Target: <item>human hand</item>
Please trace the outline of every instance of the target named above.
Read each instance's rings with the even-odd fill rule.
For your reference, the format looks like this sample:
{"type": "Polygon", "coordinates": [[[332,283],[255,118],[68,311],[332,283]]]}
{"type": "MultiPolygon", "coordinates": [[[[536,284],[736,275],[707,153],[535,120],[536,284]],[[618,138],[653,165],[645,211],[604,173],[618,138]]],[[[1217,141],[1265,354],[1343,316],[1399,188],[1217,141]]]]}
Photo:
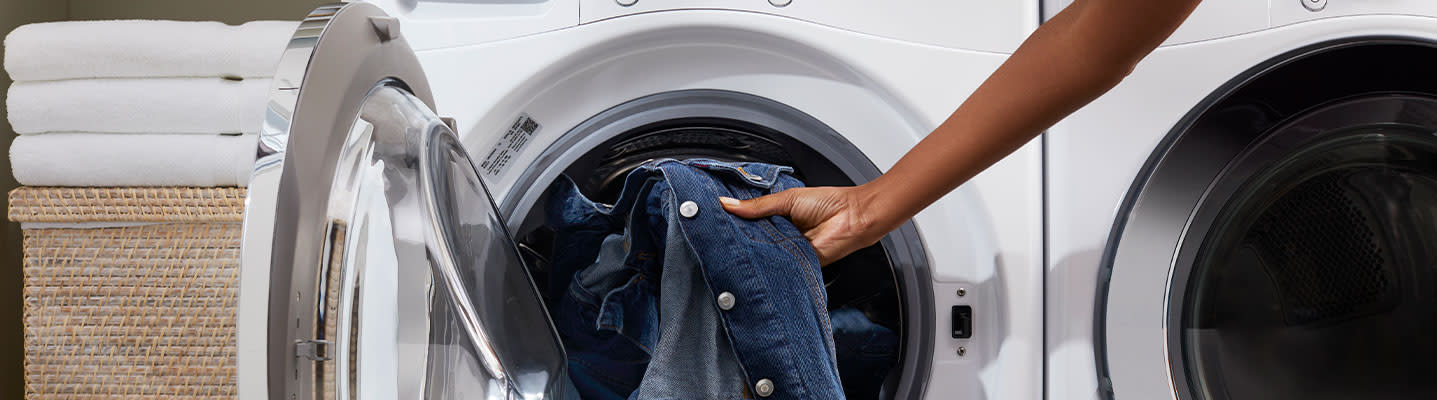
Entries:
{"type": "Polygon", "coordinates": [[[720,197],[720,201],[728,212],[743,218],[759,218],[777,215],[788,217],[810,242],[818,255],[821,265],[827,265],[857,250],[873,244],[898,225],[885,223],[874,215],[871,202],[872,196],[861,187],[813,187],[790,189],[777,193],[749,200],[720,197]]]}

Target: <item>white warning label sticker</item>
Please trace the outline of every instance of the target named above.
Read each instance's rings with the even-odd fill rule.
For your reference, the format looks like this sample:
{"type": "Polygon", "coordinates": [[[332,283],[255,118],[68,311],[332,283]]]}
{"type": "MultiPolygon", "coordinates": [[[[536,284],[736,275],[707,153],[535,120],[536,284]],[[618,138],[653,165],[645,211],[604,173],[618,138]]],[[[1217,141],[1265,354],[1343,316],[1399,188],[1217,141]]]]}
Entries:
{"type": "Polygon", "coordinates": [[[540,124],[527,114],[521,114],[483,158],[479,165],[479,169],[489,176],[497,177],[503,174],[511,164],[513,160],[532,139],[535,133],[541,128],[540,124]]]}

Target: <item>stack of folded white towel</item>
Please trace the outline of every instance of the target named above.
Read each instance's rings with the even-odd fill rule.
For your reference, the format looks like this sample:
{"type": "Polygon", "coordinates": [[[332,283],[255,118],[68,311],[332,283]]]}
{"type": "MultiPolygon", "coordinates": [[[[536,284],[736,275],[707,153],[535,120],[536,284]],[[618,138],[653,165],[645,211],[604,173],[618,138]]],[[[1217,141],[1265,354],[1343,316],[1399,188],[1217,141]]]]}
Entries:
{"type": "Polygon", "coordinates": [[[12,170],[19,183],[30,186],[245,186],[253,169],[259,133],[275,68],[298,23],[263,21],[234,26],[213,22],[141,21],[86,21],[34,24],[20,27],[6,36],[4,66],[15,83],[8,89],[8,119],[18,135],[11,147],[12,170]]]}

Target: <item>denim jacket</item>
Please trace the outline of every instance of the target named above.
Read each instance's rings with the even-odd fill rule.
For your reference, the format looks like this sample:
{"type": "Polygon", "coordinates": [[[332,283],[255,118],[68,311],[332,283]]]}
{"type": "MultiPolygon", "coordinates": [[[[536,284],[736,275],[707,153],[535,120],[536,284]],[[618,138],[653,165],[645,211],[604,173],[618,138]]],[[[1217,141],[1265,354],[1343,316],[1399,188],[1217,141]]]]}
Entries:
{"type": "Polygon", "coordinates": [[[823,279],[816,254],[796,227],[780,216],[748,221],[728,214],[717,201],[720,196],[748,199],[801,185],[786,167],[765,164],[665,160],[647,162],[628,175],[619,199],[612,206],[595,203],[584,197],[570,181],[562,180],[550,188],[547,218],[557,235],[548,286],[557,325],[568,351],[570,376],[580,394],[589,399],[654,398],[724,398],[843,399],[823,279]]]}

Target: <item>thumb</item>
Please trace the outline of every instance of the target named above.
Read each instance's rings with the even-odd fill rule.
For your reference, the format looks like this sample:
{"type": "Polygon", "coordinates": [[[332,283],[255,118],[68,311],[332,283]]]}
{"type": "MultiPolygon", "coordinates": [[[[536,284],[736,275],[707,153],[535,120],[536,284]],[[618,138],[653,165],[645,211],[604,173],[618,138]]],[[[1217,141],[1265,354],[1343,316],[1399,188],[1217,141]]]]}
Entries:
{"type": "Polygon", "coordinates": [[[758,218],[776,215],[788,215],[791,210],[791,191],[783,191],[778,193],[768,195],[748,200],[742,200],[726,197],[720,197],[719,199],[725,209],[732,214],[744,218],[758,218]]]}

